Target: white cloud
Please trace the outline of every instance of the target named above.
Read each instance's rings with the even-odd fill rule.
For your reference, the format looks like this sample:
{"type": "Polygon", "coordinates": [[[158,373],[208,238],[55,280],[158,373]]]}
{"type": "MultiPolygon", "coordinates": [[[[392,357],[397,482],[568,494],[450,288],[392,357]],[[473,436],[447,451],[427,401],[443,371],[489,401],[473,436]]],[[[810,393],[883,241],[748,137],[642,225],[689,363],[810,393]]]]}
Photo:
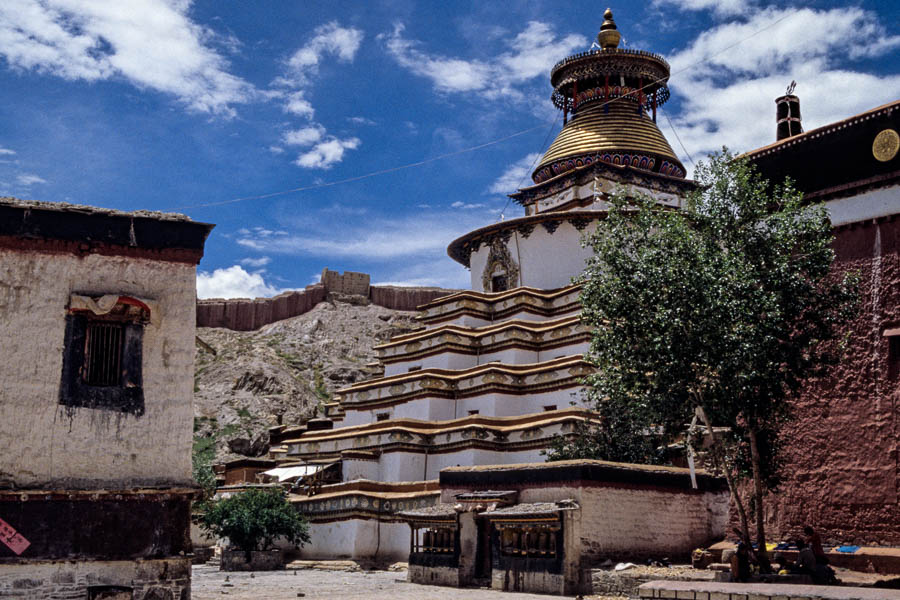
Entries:
{"type": "Polygon", "coordinates": [[[728,16],[741,14],[745,14],[753,8],[754,3],[747,0],[653,0],[653,5],[658,7],[673,6],[678,9],[685,11],[696,11],[711,10],[716,16],[728,16]]]}
{"type": "Polygon", "coordinates": [[[282,291],[266,283],[261,273],[249,273],[237,264],[229,268],[216,269],[211,273],[200,271],[197,275],[197,294],[199,298],[245,298],[268,297],[276,295],[282,291]]]}
{"type": "Polygon", "coordinates": [[[271,262],[271,258],[266,256],[256,258],[245,258],[239,261],[241,265],[247,266],[253,268],[259,268],[263,267],[267,265],[271,262]]]}
{"type": "Polygon", "coordinates": [[[147,88],[175,96],[192,110],[228,116],[234,115],[233,104],[249,101],[255,94],[254,86],[227,72],[228,62],[207,45],[216,36],[213,32],[192,22],[187,15],[191,3],[185,0],[130,0],[126,2],[85,2],[77,0],[4,0],[0,5],[0,53],[11,67],[54,75],[65,79],[93,81],[121,77],[141,88],[147,88]]]}
{"type": "Polygon", "coordinates": [[[439,287],[450,289],[468,289],[471,285],[470,272],[460,265],[445,255],[428,260],[412,261],[397,268],[387,270],[385,277],[372,283],[374,285],[416,286],[439,287]]]}
{"type": "Polygon", "coordinates": [[[419,260],[426,258],[443,256],[448,242],[468,231],[484,225],[484,215],[479,213],[445,211],[440,213],[419,214],[404,218],[373,218],[341,221],[340,227],[335,227],[333,222],[323,222],[312,216],[308,217],[294,227],[297,233],[279,236],[266,236],[255,232],[239,237],[237,244],[261,253],[314,256],[333,258],[351,257],[372,261],[390,260],[404,258],[419,260]]]}
{"type": "MultiPolygon", "coordinates": [[[[803,126],[807,130],[839,120],[900,97],[900,75],[878,75],[852,70],[852,60],[880,56],[900,45],[900,36],[889,34],[875,14],[854,7],[830,10],[796,9],[772,9],[756,14],[749,19],[723,23],[702,33],[683,50],[670,57],[673,74],[670,84],[683,103],[681,113],[671,116],[679,137],[694,158],[725,145],[735,151],[746,151],[775,141],[775,100],[792,80],[799,82],[795,93],[801,98],[803,126]]],[[[678,153],[683,154],[663,115],[658,122],[678,153]]]]}
{"type": "Polygon", "coordinates": [[[325,133],[325,129],[320,125],[315,124],[299,129],[286,131],[283,135],[283,143],[290,146],[308,146],[320,141],[325,133]]]}
{"type": "Polygon", "coordinates": [[[461,201],[456,201],[451,204],[451,207],[455,209],[471,210],[472,209],[484,208],[486,206],[482,203],[465,203],[461,201]]]}
{"type": "Polygon", "coordinates": [[[363,32],[355,28],[343,28],[335,21],[316,27],[315,36],[295,52],[287,62],[290,73],[296,85],[301,86],[307,83],[309,77],[317,72],[320,61],[325,54],[330,54],[345,62],[349,62],[353,60],[363,38],[363,32]]]}
{"type": "MultiPolygon", "coordinates": [[[[325,55],[331,55],[344,62],[352,62],[365,34],[360,29],[343,27],[333,21],[315,28],[313,36],[288,59],[286,74],[275,81],[276,85],[294,89],[288,93],[279,92],[287,99],[283,107],[286,112],[307,119],[309,124],[298,129],[286,130],[281,139],[286,146],[312,147],[297,157],[294,164],[304,168],[327,169],[342,160],[346,151],[357,148],[361,142],[355,137],[340,139],[333,135],[327,135],[326,127],[312,120],[316,111],[306,96],[306,89],[311,83],[311,79],[318,71],[319,64],[325,55]]],[[[369,124],[368,120],[353,116],[349,121],[359,124],[369,124]]]]}
{"type": "Polygon", "coordinates": [[[269,151],[273,154],[281,154],[284,152],[284,148],[283,148],[279,146],[271,145],[273,146],[269,146],[269,151]]]}
{"type": "Polygon", "coordinates": [[[515,192],[518,188],[531,182],[530,176],[537,162],[541,155],[538,153],[530,153],[518,161],[507,167],[506,171],[492,183],[487,192],[493,194],[509,194],[515,192]]]}
{"type": "Polygon", "coordinates": [[[310,102],[305,97],[305,93],[302,89],[288,94],[287,101],[284,106],[284,110],[289,113],[309,119],[312,119],[314,115],[314,109],[310,102]]]}
{"type": "Polygon", "coordinates": [[[421,49],[421,42],[403,38],[404,24],[396,24],[392,33],[379,35],[389,52],[400,65],[418,75],[430,79],[438,92],[444,93],[461,92],[477,92],[487,97],[506,95],[518,96],[514,87],[538,76],[545,76],[555,61],[579,48],[586,49],[588,42],[582,35],[569,35],[558,39],[548,24],[533,21],[508,44],[512,49],[486,60],[458,58],[432,55],[421,49]]]}
{"type": "Polygon", "coordinates": [[[331,136],[330,138],[316,144],[313,148],[299,156],[295,162],[299,166],[306,168],[317,168],[326,169],[343,160],[346,149],[356,149],[360,143],[360,139],[353,137],[354,138],[341,139],[331,136]]]}
{"type": "Polygon", "coordinates": [[[21,185],[28,186],[40,183],[47,183],[47,181],[39,176],[34,174],[21,174],[16,177],[17,182],[21,185]]]}
{"type": "Polygon", "coordinates": [[[10,149],[8,149],[0,147],[0,155],[14,155],[17,153],[16,152],[10,149]]]}
{"type": "Polygon", "coordinates": [[[348,117],[348,121],[358,125],[364,125],[373,126],[377,124],[374,120],[365,117],[359,116],[352,117],[348,117]]]}

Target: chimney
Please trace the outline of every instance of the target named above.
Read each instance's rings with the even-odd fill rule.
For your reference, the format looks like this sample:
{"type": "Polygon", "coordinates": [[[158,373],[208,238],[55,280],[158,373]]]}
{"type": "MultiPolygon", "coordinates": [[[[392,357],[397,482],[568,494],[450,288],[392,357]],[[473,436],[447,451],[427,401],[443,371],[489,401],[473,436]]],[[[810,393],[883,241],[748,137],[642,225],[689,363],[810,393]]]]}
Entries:
{"type": "Polygon", "coordinates": [[[775,100],[776,104],[776,117],[777,121],[776,140],[779,141],[803,132],[800,113],[799,98],[792,94],[797,82],[792,81],[788,87],[786,95],[780,97],[775,100]]]}

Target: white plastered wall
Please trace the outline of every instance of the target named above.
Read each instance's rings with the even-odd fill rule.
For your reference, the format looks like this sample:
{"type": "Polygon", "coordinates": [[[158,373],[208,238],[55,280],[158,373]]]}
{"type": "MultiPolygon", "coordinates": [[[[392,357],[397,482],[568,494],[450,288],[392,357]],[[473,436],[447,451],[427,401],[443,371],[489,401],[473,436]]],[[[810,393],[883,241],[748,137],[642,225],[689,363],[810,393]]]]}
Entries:
{"type": "Polygon", "coordinates": [[[833,226],[837,226],[869,219],[900,213],[900,185],[863,192],[852,197],[827,201],[826,206],[833,226]]]}
{"type": "Polygon", "coordinates": [[[363,410],[355,410],[347,406],[343,426],[356,426],[374,422],[378,414],[388,413],[390,419],[411,419],[437,421],[452,420],[469,416],[474,411],[483,416],[519,416],[548,410],[546,406],[556,406],[551,410],[569,408],[573,402],[578,406],[584,405],[580,386],[554,390],[542,393],[522,394],[486,393],[481,395],[458,399],[446,398],[420,398],[388,407],[363,410]]]}
{"type": "Polygon", "coordinates": [[[480,354],[462,354],[450,352],[443,352],[422,358],[385,365],[385,376],[389,376],[408,373],[411,368],[418,367],[425,369],[434,368],[438,369],[459,370],[470,368],[492,362],[500,362],[504,364],[532,364],[566,356],[585,353],[589,346],[589,342],[582,342],[552,348],[544,350],[535,350],[516,348],[508,348],[495,351],[484,351],[480,354]]]}
{"type": "Polygon", "coordinates": [[[131,487],[139,485],[186,485],[191,482],[192,394],[196,289],[194,265],[122,257],[54,255],[0,250],[0,445],[0,481],[10,481],[19,487],[131,487]],[[92,295],[119,294],[155,301],[158,314],[143,329],[143,385],[145,412],[139,417],[108,410],[66,407],[58,403],[63,357],[66,308],[72,293],[92,295]]]}
{"type": "Polygon", "coordinates": [[[302,559],[376,559],[390,561],[406,561],[409,555],[410,535],[409,527],[406,523],[380,522],[373,519],[351,519],[328,523],[310,523],[310,541],[299,551],[302,559]]]}
{"type": "MultiPolygon", "coordinates": [[[[543,289],[552,289],[570,285],[574,276],[579,276],[586,266],[586,261],[592,254],[592,250],[581,246],[582,235],[591,233],[596,227],[596,223],[591,223],[582,232],[566,220],[551,234],[539,223],[526,239],[515,230],[506,245],[512,258],[519,266],[519,280],[516,286],[528,286],[543,289]]],[[[491,247],[482,245],[476,252],[472,252],[470,259],[472,289],[478,291],[490,291],[483,289],[482,278],[491,247]]]]}

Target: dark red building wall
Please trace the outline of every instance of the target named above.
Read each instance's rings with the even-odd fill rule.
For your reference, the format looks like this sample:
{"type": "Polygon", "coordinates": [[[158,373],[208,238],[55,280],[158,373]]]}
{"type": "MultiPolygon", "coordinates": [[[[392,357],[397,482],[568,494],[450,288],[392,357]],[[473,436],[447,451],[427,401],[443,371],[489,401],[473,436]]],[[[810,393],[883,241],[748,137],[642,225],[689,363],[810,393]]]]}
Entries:
{"type": "Polygon", "coordinates": [[[840,364],[832,369],[830,377],[810,382],[796,404],[795,421],[787,433],[787,466],[781,491],[769,504],[767,512],[771,533],[782,537],[798,533],[806,523],[822,531],[824,539],[831,542],[900,545],[900,508],[898,504],[898,410],[900,406],[900,381],[896,366],[900,357],[891,357],[884,330],[900,327],[900,219],[891,219],[838,228],[835,232],[835,275],[857,270],[861,276],[859,314],[849,326],[846,351],[840,364]]]}

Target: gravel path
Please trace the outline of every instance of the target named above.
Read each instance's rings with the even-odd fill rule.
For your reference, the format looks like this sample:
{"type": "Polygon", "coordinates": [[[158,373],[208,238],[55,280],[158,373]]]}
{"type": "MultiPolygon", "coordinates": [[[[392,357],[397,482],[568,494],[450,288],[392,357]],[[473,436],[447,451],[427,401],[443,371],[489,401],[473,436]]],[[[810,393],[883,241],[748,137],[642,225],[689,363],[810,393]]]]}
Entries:
{"type": "MultiPolygon", "coordinates": [[[[311,569],[264,572],[248,573],[223,573],[213,566],[199,565],[193,568],[192,599],[200,600],[295,600],[299,597],[315,599],[382,600],[549,600],[557,596],[502,592],[484,589],[463,589],[413,584],[406,582],[406,571],[362,571],[354,572],[311,569]]],[[[591,600],[617,600],[621,599],[590,596],[591,600]]]]}

